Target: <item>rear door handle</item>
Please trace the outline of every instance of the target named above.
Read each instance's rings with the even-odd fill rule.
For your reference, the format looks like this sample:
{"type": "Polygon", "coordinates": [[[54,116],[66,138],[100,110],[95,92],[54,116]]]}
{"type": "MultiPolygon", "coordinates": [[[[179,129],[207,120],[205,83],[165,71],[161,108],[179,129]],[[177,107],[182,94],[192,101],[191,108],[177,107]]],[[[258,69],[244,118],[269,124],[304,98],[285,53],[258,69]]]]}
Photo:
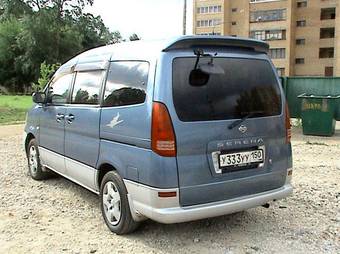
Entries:
{"type": "Polygon", "coordinates": [[[72,120],[75,120],[75,116],[71,114],[70,114],[66,116],[65,117],[65,118],[68,124],[70,124],[74,121],[72,120]]]}
{"type": "Polygon", "coordinates": [[[56,116],[56,120],[58,123],[62,121],[63,119],[64,121],[65,115],[63,114],[59,114],[59,112],[56,116]]]}

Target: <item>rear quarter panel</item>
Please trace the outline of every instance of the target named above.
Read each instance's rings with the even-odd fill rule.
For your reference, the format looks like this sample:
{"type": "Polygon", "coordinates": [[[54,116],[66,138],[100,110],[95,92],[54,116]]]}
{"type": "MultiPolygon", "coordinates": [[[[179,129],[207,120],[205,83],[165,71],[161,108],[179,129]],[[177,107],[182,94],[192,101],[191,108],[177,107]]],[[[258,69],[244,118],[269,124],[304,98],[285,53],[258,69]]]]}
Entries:
{"type": "MultiPolygon", "coordinates": [[[[176,158],[166,158],[162,159],[151,151],[151,128],[152,108],[155,80],[157,63],[156,59],[150,59],[148,60],[140,59],[140,61],[147,61],[150,65],[148,79],[146,99],[144,103],[135,105],[118,107],[102,108],[100,126],[100,147],[99,158],[97,168],[106,163],[112,165],[120,174],[123,178],[153,187],[164,188],[172,188],[178,186],[176,158]]],[[[130,60],[128,59],[118,59],[121,60],[130,60]]]]}

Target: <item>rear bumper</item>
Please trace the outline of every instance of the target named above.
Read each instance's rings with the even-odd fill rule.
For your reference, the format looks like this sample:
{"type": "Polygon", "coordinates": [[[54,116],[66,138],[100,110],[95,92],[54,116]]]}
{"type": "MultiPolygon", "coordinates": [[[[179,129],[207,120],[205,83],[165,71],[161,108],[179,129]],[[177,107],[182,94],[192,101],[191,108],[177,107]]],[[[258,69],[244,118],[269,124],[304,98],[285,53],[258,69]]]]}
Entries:
{"type": "MultiPolygon", "coordinates": [[[[138,184],[133,183],[129,181],[125,181],[129,194],[129,199],[131,211],[135,220],[141,220],[146,217],[161,223],[167,224],[184,222],[219,216],[233,213],[262,205],[268,202],[284,198],[292,194],[293,189],[290,183],[288,183],[281,188],[253,195],[245,196],[240,198],[229,200],[205,204],[186,207],[180,207],[178,197],[162,199],[158,197],[158,190],[153,188],[147,187],[144,198],[141,200],[139,197],[143,194],[143,190],[139,188],[146,188],[138,184]],[[157,191],[157,195],[152,192],[157,191]],[[166,200],[166,204],[162,202],[166,200]],[[136,193],[137,190],[140,193],[136,193]],[[136,186],[131,186],[132,184],[136,186]]],[[[165,191],[172,191],[177,189],[167,190],[165,191]]]]}

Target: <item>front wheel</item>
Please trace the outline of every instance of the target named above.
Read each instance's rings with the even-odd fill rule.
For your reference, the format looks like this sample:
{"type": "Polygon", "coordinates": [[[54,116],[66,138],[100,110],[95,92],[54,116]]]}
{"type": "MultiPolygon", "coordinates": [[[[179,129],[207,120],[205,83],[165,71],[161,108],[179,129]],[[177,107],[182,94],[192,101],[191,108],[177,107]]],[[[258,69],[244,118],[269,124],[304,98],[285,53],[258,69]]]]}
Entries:
{"type": "Polygon", "coordinates": [[[27,155],[29,172],[30,176],[35,180],[42,180],[48,178],[48,172],[44,172],[42,169],[41,163],[40,160],[39,151],[37,143],[35,139],[31,139],[27,147],[27,155]]]}
{"type": "Polygon", "coordinates": [[[100,193],[101,201],[101,209],[104,220],[109,229],[113,232],[119,235],[131,233],[138,227],[139,223],[133,220],[131,213],[127,195],[127,191],[125,186],[120,176],[115,171],[111,171],[106,174],[103,179],[101,185],[100,193]]]}

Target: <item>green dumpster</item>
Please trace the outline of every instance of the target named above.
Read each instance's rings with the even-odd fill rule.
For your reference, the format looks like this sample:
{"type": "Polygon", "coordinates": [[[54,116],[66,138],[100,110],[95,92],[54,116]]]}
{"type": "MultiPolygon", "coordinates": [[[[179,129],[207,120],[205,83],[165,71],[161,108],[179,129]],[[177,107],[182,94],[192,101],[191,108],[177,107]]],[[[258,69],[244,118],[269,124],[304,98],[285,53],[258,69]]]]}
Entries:
{"type": "Polygon", "coordinates": [[[303,130],[304,135],[329,136],[334,135],[336,122],[335,117],[336,112],[337,108],[337,104],[340,98],[340,96],[324,96],[303,94],[298,96],[298,98],[302,99],[301,108],[301,114],[303,130]]]}

